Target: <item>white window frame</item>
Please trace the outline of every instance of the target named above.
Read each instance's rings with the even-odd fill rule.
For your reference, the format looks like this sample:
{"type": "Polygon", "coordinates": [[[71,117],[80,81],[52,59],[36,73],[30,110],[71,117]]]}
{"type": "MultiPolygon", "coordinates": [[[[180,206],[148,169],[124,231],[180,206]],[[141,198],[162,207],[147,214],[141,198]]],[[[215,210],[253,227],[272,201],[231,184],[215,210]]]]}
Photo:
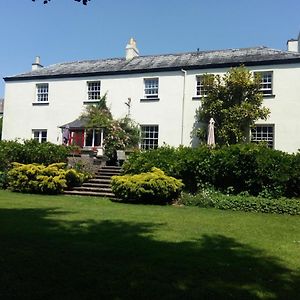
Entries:
{"type": "Polygon", "coordinates": [[[95,80],[97,81],[88,81],[87,84],[87,101],[91,101],[91,102],[95,101],[99,101],[101,97],[101,81],[99,80],[95,80]]]}
{"type": "Polygon", "coordinates": [[[157,77],[153,77],[155,78],[144,78],[144,95],[146,99],[158,99],[159,87],[159,78],[157,77]]]}
{"type": "Polygon", "coordinates": [[[159,134],[159,125],[153,124],[147,124],[145,125],[140,125],[141,131],[141,141],[140,148],[144,150],[154,149],[158,148],[159,134]]]}
{"type": "Polygon", "coordinates": [[[263,93],[261,94],[265,97],[274,95],[273,94],[273,82],[274,80],[273,75],[273,71],[258,71],[260,72],[255,72],[255,74],[259,74],[261,78],[261,80],[260,87],[261,85],[260,91],[263,93]]]}
{"type": "Polygon", "coordinates": [[[103,147],[104,133],[104,129],[102,128],[98,128],[96,129],[91,129],[89,130],[85,129],[84,134],[84,147],[90,147],[95,148],[93,147],[98,147],[102,148],[103,147]],[[87,142],[88,134],[92,134],[91,145],[87,145],[87,142]],[[96,143],[97,139],[99,142],[100,143],[96,143]]]}
{"type": "Polygon", "coordinates": [[[256,124],[255,123],[254,128],[251,129],[251,142],[255,143],[266,142],[269,148],[274,148],[275,127],[275,125],[273,124],[256,124]]]}
{"type": "Polygon", "coordinates": [[[208,92],[208,90],[206,89],[204,85],[204,81],[203,80],[205,75],[196,75],[196,96],[199,97],[206,97],[208,92]]]}
{"type": "Polygon", "coordinates": [[[32,138],[36,140],[40,143],[48,142],[47,141],[48,136],[47,132],[47,129],[33,129],[32,132],[32,138]]]}
{"type": "Polygon", "coordinates": [[[45,103],[49,102],[49,84],[47,83],[40,83],[36,84],[36,102],[41,103],[45,103]]]}

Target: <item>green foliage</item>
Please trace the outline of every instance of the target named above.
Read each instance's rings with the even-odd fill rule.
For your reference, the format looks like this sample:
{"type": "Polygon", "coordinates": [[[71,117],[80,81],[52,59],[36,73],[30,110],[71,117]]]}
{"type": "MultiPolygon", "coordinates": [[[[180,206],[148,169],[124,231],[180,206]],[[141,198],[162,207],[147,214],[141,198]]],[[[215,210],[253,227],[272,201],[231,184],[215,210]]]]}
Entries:
{"type": "Polygon", "coordinates": [[[113,120],[110,124],[106,129],[106,133],[104,143],[105,153],[111,160],[115,160],[116,158],[115,156],[116,150],[132,149],[137,147],[140,139],[140,133],[139,126],[132,120],[128,117],[117,120],[113,120]]]}
{"type": "Polygon", "coordinates": [[[43,143],[38,143],[38,141],[32,139],[30,140],[24,140],[23,142],[15,141],[0,141],[0,171],[6,170],[9,166],[11,162],[17,162],[26,164],[30,163],[34,163],[49,164],[59,162],[65,162],[68,155],[69,155],[71,148],[60,145],[56,145],[49,142],[43,143]]]}
{"type": "Polygon", "coordinates": [[[66,184],[68,188],[77,186],[81,186],[83,182],[87,181],[90,177],[91,179],[91,175],[87,173],[83,173],[78,171],[75,169],[67,169],[65,173],[66,184]]]}
{"type": "Polygon", "coordinates": [[[13,168],[8,171],[8,185],[11,190],[16,192],[31,193],[51,194],[55,194],[62,193],[65,188],[81,184],[85,178],[83,174],[79,173],[74,170],[65,170],[65,163],[56,163],[46,166],[39,164],[27,164],[13,163],[13,168]]]}
{"type": "Polygon", "coordinates": [[[7,172],[11,167],[11,163],[13,162],[24,163],[22,164],[36,163],[48,165],[54,163],[61,162],[65,162],[72,148],[60,145],[56,145],[48,142],[44,143],[38,143],[38,141],[32,139],[30,140],[24,140],[23,142],[17,141],[0,141],[0,172],[2,172],[0,182],[0,187],[5,188],[7,185],[7,172]]]}
{"type": "Polygon", "coordinates": [[[233,194],[237,194],[246,190],[249,194],[272,198],[277,198],[282,196],[291,197],[296,197],[300,196],[300,153],[296,154],[290,154],[268,148],[266,146],[253,144],[238,144],[214,149],[203,146],[197,148],[181,147],[177,148],[167,147],[162,147],[155,150],[139,152],[134,152],[123,165],[123,172],[126,174],[136,174],[149,171],[153,167],[157,167],[163,170],[166,174],[183,180],[186,191],[195,192],[204,185],[208,184],[225,193],[229,188],[233,194]]]}
{"type": "Polygon", "coordinates": [[[106,100],[107,94],[100,98],[98,103],[91,105],[86,106],[85,111],[80,117],[86,121],[86,126],[89,128],[104,128],[104,144],[105,154],[109,159],[112,164],[116,159],[116,150],[122,150],[137,147],[140,139],[140,133],[139,126],[132,120],[128,116],[124,118],[118,120],[114,120],[110,111],[106,104],[106,100]]]}
{"type": "Polygon", "coordinates": [[[100,98],[98,102],[95,104],[91,104],[86,106],[84,111],[80,117],[82,119],[86,121],[86,126],[89,128],[100,128],[100,127],[104,128],[108,127],[111,123],[113,118],[111,113],[108,107],[107,108],[106,100],[107,94],[104,95],[104,96],[100,98]]]}
{"type": "MultiPolygon", "coordinates": [[[[204,84],[208,92],[206,97],[202,97],[200,106],[197,112],[198,121],[207,125],[210,118],[214,118],[215,122],[215,134],[217,143],[221,145],[226,145],[239,143],[248,141],[250,128],[254,124],[256,120],[261,119],[265,120],[270,113],[269,109],[262,107],[263,98],[260,89],[260,84],[261,80],[259,76],[254,76],[246,67],[242,67],[231,68],[224,76],[216,75],[204,75],[204,84]]],[[[201,128],[197,134],[200,139],[206,139],[201,128]]]]}
{"type": "Polygon", "coordinates": [[[198,193],[194,195],[186,193],[180,199],[179,203],[189,206],[212,207],[224,210],[236,210],[250,212],[273,213],[279,214],[300,215],[300,200],[283,198],[277,199],[269,199],[261,197],[257,197],[242,195],[225,195],[215,191],[211,189],[203,189],[198,193]]]}
{"type": "Polygon", "coordinates": [[[170,176],[165,175],[163,171],[157,168],[152,168],[151,172],[143,173],[134,175],[114,176],[112,178],[112,189],[116,196],[121,199],[127,201],[133,201],[145,203],[167,203],[178,198],[182,189],[183,185],[181,181],[170,176]]]}
{"type": "Polygon", "coordinates": [[[212,153],[208,147],[200,147],[198,148],[182,147],[177,148],[166,146],[154,150],[146,151],[137,151],[130,155],[129,159],[123,164],[123,172],[126,173],[137,174],[141,172],[149,172],[154,166],[164,171],[167,175],[176,177],[183,180],[186,189],[192,191],[196,191],[199,185],[208,181],[210,176],[210,164],[209,166],[210,157],[212,153]]]}

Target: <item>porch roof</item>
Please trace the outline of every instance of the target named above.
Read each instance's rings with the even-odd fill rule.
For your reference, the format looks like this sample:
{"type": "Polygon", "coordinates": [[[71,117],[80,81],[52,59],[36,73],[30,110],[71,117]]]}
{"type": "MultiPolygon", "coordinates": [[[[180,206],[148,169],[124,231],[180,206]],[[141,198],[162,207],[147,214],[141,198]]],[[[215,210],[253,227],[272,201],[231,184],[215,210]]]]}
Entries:
{"type": "Polygon", "coordinates": [[[67,127],[68,126],[70,130],[79,129],[84,129],[86,127],[87,121],[88,120],[84,119],[79,118],[73,121],[68,123],[61,126],[58,126],[63,129],[67,127]]]}

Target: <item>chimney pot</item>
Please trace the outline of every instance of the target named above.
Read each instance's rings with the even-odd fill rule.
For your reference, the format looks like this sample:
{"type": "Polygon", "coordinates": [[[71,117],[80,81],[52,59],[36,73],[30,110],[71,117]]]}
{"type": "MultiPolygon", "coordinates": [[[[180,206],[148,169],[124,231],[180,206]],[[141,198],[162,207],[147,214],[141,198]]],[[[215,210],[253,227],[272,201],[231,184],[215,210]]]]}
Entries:
{"type": "Polygon", "coordinates": [[[126,47],[126,56],[125,54],[126,60],[130,60],[134,58],[135,57],[139,56],[139,52],[137,48],[136,41],[135,42],[134,38],[130,38],[130,39],[126,47]]]}
{"type": "Polygon", "coordinates": [[[287,41],[287,50],[293,52],[300,52],[300,32],[297,39],[291,39],[287,41]]]}
{"type": "Polygon", "coordinates": [[[43,68],[43,67],[40,62],[40,56],[36,56],[35,59],[35,61],[32,65],[32,71],[39,70],[37,69],[43,68]]]}

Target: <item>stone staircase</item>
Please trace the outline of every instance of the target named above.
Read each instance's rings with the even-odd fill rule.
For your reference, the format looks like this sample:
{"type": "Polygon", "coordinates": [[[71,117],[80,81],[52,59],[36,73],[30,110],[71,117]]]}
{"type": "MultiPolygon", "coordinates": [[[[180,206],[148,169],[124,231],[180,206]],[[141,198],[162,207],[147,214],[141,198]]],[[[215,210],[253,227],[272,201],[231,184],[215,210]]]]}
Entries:
{"type": "Polygon", "coordinates": [[[87,182],[83,183],[83,185],[79,187],[75,187],[71,190],[65,191],[64,194],[73,195],[94,196],[103,197],[116,198],[112,191],[110,182],[112,176],[116,175],[120,175],[121,167],[113,166],[102,166],[96,173],[94,177],[87,182]]]}

